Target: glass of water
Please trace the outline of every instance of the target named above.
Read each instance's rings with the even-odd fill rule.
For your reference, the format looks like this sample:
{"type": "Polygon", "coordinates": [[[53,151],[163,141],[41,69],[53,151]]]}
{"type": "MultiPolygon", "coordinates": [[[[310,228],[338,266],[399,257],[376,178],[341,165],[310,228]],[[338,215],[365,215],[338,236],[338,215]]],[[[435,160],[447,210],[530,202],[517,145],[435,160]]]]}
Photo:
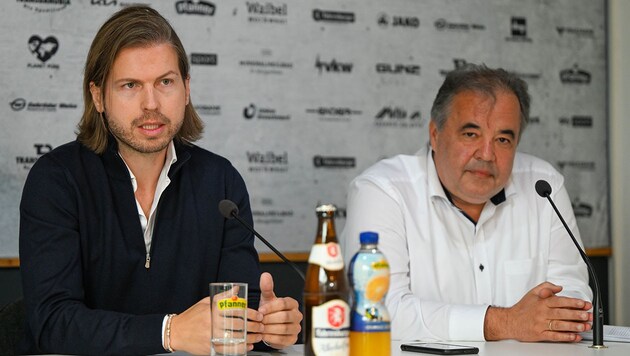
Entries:
{"type": "Polygon", "coordinates": [[[213,354],[218,355],[247,355],[246,333],[247,319],[247,283],[210,283],[210,295],[211,301],[210,305],[212,321],[212,344],[213,354]]]}

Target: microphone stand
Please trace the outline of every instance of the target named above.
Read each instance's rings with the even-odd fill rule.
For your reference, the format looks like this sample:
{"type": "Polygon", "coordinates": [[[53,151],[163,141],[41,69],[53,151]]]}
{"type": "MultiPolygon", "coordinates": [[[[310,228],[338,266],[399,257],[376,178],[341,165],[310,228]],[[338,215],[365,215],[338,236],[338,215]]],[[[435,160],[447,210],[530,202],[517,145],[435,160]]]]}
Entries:
{"type": "Polygon", "coordinates": [[[603,309],[601,299],[600,289],[597,276],[595,274],[594,269],[587,255],[580,246],[551,198],[549,193],[545,193],[544,195],[550,203],[562,223],[569,234],[573,242],[577,248],[582,258],[588,266],[588,270],[590,275],[593,280],[595,287],[595,294],[593,306],[594,311],[593,330],[593,343],[589,348],[602,349],[608,347],[604,345],[603,328],[603,309]]]}

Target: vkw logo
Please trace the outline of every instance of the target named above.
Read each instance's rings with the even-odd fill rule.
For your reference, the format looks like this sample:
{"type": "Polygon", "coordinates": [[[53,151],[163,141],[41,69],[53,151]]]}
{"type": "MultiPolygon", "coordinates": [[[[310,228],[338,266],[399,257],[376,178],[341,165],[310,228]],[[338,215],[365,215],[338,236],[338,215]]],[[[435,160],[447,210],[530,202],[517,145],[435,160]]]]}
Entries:
{"type": "Polygon", "coordinates": [[[355,20],[355,14],[351,12],[333,11],[314,9],[313,12],[313,19],[318,22],[343,23],[353,23],[355,20]]]}
{"type": "Polygon", "coordinates": [[[572,68],[566,69],[560,71],[560,79],[562,83],[569,84],[589,84],[591,81],[591,73],[588,72],[579,68],[576,63],[572,68]]]}
{"type": "Polygon", "coordinates": [[[506,41],[517,42],[532,42],[532,39],[528,37],[527,30],[527,19],[524,17],[519,17],[513,16],[510,23],[511,37],[506,37],[506,41]]]}
{"type": "Polygon", "coordinates": [[[213,3],[205,1],[200,1],[196,2],[189,0],[182,0],[175,3],[176,12],[179,14],[187,14],[207,16],[214,16],[216,7],[213,3]]]}
{"type": "Polygon", "coordinates": [[[341,73],[346,74],[352,72],[353,64],[349,62],[338,62],[335,58],[328,62],[321,61],[319,55],[318,55],[316,59],[315,66],[318,70],[320,75],[324,72],[329,73],[341,73]]]}

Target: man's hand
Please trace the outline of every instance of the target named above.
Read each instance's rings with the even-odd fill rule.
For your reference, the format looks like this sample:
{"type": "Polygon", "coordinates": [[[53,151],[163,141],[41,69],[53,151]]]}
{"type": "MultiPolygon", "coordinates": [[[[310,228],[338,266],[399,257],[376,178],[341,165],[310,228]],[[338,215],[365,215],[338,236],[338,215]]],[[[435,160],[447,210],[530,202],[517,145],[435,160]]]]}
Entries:
{"type": "Polygon", "coordinates": [[[262,339],[271,347],[278,349],[294,344],[301,329],[301,321],[303,316],[299,310],[299,303],[291,297],[277,298],[273,290],[273,277],[267,272],[261,274],[260,282],[261,296],[258,312],[264,316],[262,320],[263,329],[262,334],[262,339]]]}
{"type": "Polygon", "coordinates": [[[173,349],[177,351],[184,351],[191,354],[206,355],[211,354],[211,327],[210,298],[206,297],[182,313],[173,317],[171,323],[171,329],[170,344],[173,349]]]}
{"type": "Polygon", "coordinates": [[[548,282],[544,282],[530,290],[520,301],[510,308],[503,308],[491,307],[487,309],[484,325],[484,332],[486,340],[490,341],[494,340],[513,339],[530,342],[543,341],[578,342],[582,340],[580,333],[591,329],[592,314],[588,312],[592,307],[591,303],[580,299],[556,296],[563,288],[548,282]]]}

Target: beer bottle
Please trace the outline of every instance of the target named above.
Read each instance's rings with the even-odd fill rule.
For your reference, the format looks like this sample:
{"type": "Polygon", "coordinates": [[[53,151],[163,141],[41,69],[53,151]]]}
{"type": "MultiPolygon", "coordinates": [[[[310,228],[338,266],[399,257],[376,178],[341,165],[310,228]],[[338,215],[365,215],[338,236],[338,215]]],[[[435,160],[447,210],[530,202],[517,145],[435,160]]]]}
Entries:
{"type": "Polygon", "coordinates": [[[342,256],[335,231],[334,218],[336,210],[335,205],[321,205],[316,208],[318,220],[317,234],[310,253],[304,290],[305,322],[304,333],[305,355],[332,356],[345,356],[349,354],[349,344],[350,310],[348,302],[349,294],[349,289],[342,256]]]}

